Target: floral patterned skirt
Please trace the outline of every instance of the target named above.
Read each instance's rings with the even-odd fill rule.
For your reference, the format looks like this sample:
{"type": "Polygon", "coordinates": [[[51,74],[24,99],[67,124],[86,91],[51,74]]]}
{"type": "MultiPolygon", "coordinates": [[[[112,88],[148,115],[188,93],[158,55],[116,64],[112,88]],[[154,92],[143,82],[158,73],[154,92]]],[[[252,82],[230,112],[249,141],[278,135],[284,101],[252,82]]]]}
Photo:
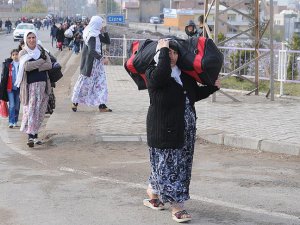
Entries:
{"type": "Polygon", "coordinates": [[[78,79],[74,87],[72,98],[72,102],[75,103],[82,104],[90,106],[98,106],[101,104],[107,104],[108,94],[106,76],[106,75],[103,63],[100,60],[94,59],[93,66],[91,74],[91,76],[89,77],[83,75],[79,75],[78,79]]]}
{"type": "Polygon", "coordinates": [[[168,202],[173,203],[182,203],[190,198],[189,193],[189,188],[191,177],[192,166],[194,150],[194,146],[196,133],[196,121],[195,114],[187,98],[184,118],[185,120],[185,139],[184,146],[179,149],[162,149],[154,148],[150,147],[149,152],[150,152],[151,174],[149,178],[149,183],[152,189],[154,194],[157,194],[164,203],[168,202]]]}
{"type": "Polygon", "coordinates": [[[45,82],[36,82],[28,85],[28,90],[29,98],[28,105],[23,106],[23,114],[21,126],[20,130],[28,134],[38,134],[38,132],[41,126],[44,119],[47,107],[49,97],[47,93],[46,92],[46,87],[47,83],[45,82]]]}

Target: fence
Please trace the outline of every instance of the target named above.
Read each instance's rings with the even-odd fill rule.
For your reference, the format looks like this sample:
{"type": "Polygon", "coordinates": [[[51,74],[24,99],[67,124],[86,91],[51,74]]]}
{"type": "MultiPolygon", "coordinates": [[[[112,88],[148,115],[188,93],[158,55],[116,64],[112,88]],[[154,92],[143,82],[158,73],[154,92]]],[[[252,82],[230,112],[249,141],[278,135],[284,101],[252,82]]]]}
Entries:
{"type": "MultiPolygon", "coordinates": [[[[287,83],[300,83],[300,76],[298,71],[300,71],[300,51],[289,50],[282,44],[282,49],[275,49],[274,52],[275,59],[274,72],[275,81],[280,82],[280,95],[284,95],[283,89],[283,85],[287,83]]],[[[255,58],[255,48],[225,47],[219,47],[220,51],[224,54],[224,65],[222,69],[220,74],[224,76],[230,72],[236,69],[250,61],[255,58]]],[[[127,59],[130,48],[132,42],[136,40],[145,40],[143,39],[127,39],[125,34],[123,38],[111,38],[111,44],[108,46],[106,54],[111,60],[111,63],[119,65],[124,64],[125,60],[127,59]]],[[[269,70],[270,58],[268,54],[264,57],[259,60],[259,80],[269,80],[269,70]]],[[[241,70],[237,72],[234,76],[239,76],[241,75],[249,79],[254,79],[255,75],[255,67],[253,62],[241,70]]],[[[269,51],[269,49],[260,49],[260,52],[263,54],[269,51]]]]}

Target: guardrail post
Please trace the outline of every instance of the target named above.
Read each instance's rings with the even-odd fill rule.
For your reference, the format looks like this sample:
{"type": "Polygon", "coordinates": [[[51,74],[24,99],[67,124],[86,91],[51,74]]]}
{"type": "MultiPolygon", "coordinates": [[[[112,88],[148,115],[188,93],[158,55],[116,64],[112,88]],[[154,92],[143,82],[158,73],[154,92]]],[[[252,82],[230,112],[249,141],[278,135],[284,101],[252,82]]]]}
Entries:
{"type": "Polygon", "coordinates": [[[127,58],[127,43],[126,36],[124,33],[123,38],[123,65],[124,65],[127,58]]]}
{"type": "Polygon", "coordinates": [[[278,63],[278,79],[280,82],[280,96],[283,96],[284,94],[284,85],[283,85],[286,80],[287,68],[287,51],[285,45],[285,43],[282,43],[282,48],[279,52],[278,63]]]}

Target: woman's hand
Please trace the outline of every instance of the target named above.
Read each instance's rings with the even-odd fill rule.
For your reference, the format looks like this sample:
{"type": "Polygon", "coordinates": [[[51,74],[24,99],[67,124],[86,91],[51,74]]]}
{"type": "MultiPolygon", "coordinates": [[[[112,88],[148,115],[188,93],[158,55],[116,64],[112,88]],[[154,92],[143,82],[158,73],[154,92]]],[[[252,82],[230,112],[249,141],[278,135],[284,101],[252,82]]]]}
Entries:
{"type": "Polygon", "coordinates": [[[108,65],[109,59],[105,57],[101,59],[103,60],[102,61],[104,65],[108,65]]]}
{"type": "Polygon", "coordinates": [[[218,87],[220,90],[221,86],[221,83],[219,79],[218,78],[215,82],[214,86],[218,87]]]}
{"type": "Polygon", "coordinates": [[[160,49],[164,47],[170,48],[169,47],[169,40],[165,39],[160,39],[158,42],[158,49],[160,49]]]}

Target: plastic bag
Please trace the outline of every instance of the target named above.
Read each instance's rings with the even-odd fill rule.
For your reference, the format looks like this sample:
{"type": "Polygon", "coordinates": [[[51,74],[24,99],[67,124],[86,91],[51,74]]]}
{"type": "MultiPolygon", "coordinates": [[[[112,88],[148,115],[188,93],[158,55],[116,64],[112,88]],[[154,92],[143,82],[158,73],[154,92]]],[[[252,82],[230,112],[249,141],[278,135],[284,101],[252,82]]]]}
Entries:
{"type": "Polygon", "coordinates": [[[8,117],[8,109],[7,102],[6,102],[2,100],[0,100],[0,116],[6,118],[8,117]]]}

